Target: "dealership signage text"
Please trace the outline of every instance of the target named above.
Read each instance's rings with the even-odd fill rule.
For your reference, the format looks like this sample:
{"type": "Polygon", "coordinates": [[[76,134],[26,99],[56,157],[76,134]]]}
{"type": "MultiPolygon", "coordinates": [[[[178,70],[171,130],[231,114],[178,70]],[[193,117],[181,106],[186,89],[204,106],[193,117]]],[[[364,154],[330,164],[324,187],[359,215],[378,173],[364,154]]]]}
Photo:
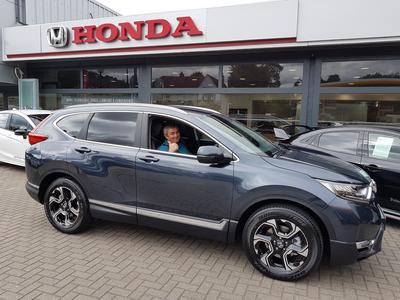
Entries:
{"type": "Polygon", "coordinates": [[[108,43],[113,42],[118,40],[123,41],[149,39],[160,39],[170,37],[177,38],[181,37],[185,34],[189,36],[196,36],[203,35],[203,31],[200,31],[191,17],[185,16],[187,17],[177,17],[177,25],[175,26],[165,19],[160,19],[141,21],[137,21],[132,23],[126,22],[120,23],[117,25],[111,23],[107,23],[99,25],[92,25],[72,27],[73,35],[72,43],[76,44],[95,43],[99,41],[108,43]]]}

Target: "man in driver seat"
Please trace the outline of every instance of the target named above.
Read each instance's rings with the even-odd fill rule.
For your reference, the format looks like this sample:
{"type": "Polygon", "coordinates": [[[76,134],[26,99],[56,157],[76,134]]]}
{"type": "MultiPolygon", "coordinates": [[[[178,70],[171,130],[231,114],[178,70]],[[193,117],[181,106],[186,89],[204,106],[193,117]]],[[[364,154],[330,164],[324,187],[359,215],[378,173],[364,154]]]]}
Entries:
{"type": "Polygon", "coordinates": [[[181,142],[180,141],[180,132],[178,126],[173,124],[168,124],[170,125],[166,125],[163,129],[163,132],[165,139],[164,143],[160,146],[159,145],[158,150],[163,151],[176,153],[185,154],[191,154],[185,145],[181,142]]]}

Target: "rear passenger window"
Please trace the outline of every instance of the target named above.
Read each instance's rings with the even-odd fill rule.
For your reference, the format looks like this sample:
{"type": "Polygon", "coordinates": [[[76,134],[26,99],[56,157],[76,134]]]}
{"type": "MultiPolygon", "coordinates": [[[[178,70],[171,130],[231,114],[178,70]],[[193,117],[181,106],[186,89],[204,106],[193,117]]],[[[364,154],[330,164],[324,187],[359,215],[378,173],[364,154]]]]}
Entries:
{"type": "Polygon", "coordinates": [[[330,133],[325,133],[320,136],[319,143],[319,147],[334,151],[343,153],[347,154],[356,155],[359,133],[357,132],[328,132],[330,133]]]}
{"type": "Polygon", "coordinates": [[[56,123],[58,127],[69,135],[76,138],[81,130],[85,122],[89,115],[89,113],[82,113],[80,114],[76,114],[67,116],[56,123]]]}
{"type": "Polygon", "coordinates": [[[89,124],[87,135],[87,140],[92,141],[113,144],[127,146],[134,146],[135,142],[136,131],[137,113],[123,112],[99,112],[94,115],[89,124]]]}
{"type": "Polygon", "coordinates": [[[2,129],[6,129],[8,117],[10,115],[6,113],[2,113],[1,115],[0,113],[0,128],[2,129]]]}
{"type": "Polygon", "coordinates": [[[392,160],[400,162],[400,139],[396,137],[384,134],[373,133],[369,133],[368,144],[368,153],[369,157],[387,160],[392,160]]]}

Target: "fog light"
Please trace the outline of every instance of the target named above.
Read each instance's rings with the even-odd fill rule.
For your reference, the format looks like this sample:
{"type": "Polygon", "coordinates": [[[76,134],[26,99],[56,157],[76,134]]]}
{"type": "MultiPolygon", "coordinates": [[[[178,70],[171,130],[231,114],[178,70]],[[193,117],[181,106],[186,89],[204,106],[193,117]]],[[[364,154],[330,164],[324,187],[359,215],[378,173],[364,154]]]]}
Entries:
{"type": "Polygon", "coordinates": [[[374,245],[375,241],[376,240],[365,240],[367,241],[356,242],[356,246],[357,250],[361,250],[367,248],[368,248],[374,245]]]}

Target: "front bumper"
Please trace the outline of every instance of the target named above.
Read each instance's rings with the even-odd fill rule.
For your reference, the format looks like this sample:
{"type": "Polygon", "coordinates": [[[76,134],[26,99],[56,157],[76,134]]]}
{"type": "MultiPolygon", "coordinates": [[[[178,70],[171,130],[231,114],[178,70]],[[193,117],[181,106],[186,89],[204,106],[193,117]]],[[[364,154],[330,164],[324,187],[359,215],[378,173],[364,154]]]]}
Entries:
{"type": "Polygon", "coordinates": [[[32,198],[40,203],[41,203],[39,197],[39,186],[34,185],[29,182],[26,182],[25,186],[26,190],[28,193],[32,198]]]}
{"type": "Polygon", "coordinates": [[[383,222],[379,228],[378,232],[376,236],[373,240],[367,240],[354,243],[343,242],[334,240],[330,240],[330,264],[350,264],[358,260],[361,260],[373,255],[381,251],[381,247],[385,228],[385,224],[383,222]]]}
{"type": "Polygon", "coordinates": [[[381,251],[381,247],[385,228],[385,217],[381,208],[375,203],[368,205],[361,205],[354,203],[348,202],[345,206],[346,210],[341,210],[340,215],[342,222],[346,219],[346,223],[336,227],[336,238],[330,240],[330,263],[335,264],[349,264],[359,260],[364,259],[381,251]]]}

